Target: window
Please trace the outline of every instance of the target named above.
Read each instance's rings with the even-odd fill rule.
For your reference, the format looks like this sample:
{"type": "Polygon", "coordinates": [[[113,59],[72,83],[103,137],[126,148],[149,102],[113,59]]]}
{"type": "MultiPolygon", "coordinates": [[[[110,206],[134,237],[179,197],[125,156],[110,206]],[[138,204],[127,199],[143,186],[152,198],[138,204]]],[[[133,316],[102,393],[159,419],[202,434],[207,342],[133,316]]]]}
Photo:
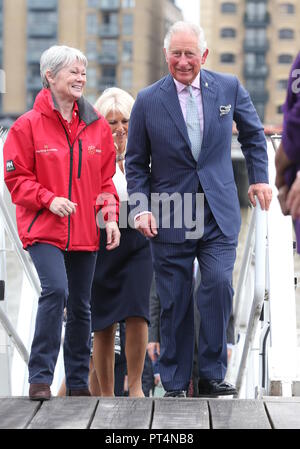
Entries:
{"type": "Polygon", "coordinates": [[[33,26],[36,24],[43,24],[47,23],[48,24],[50,23],[55,25],[56,27],[57,21],[57,16],[56,12],[30,12],[28,15],[28,26],[33,26]]]}
{"type": "Polygon", "coordinates": [[[221,63],[227,63],[225,64],[229,63],[232,64],[230,63],[235,63],[235,55],[231,53],[223,53],[222,55],[221,53],[220,59],[221,63]]]}
{"type": "Polygon", "coordinates": [[[283,114],[282,107],[282,105],[278,105],[276,108],[277,115],[278,114],[283,114]]]}
{"type": "Polygon", "coordinates": [[[114,66],[103,66],[102,69],[102,80],[104,81],[108,84],[114,85],[115,84],[116,72],[116,67],[114,66]]]}
{"type": "Polygon", "coordinates": [[[125,62],[130,62],[132,61],[133,51],[133,45],[132,41],[125,41],[123,42],[122,55],[122,61],[125,62]]]}
{"type": "Polygon", "coordinates": [[[90,35],[96,35],[98,32],[98,20],[97,15],[93,14],[88,14],[87,17],[87,24],[86,22],[87,33],[90,35]]]}
{"type": "Polygon", "coordinates": [[[277,90],[286,90],[288,85],[288,80],[286,79],[282,79],[277,81],[277,90]]]}
{"type": "Polygon", "coordinates": [[[279,12],[285,14],[294,14],[295,12],[295,5],[290,3],[284,3],[279,5],[279,12]]]}
{"type": "Polygon", "coordinates": [[[87,0],[87,4],[89,8],[97,8],[101,5],[100,4],[99,0],[87,0]]]}
{"type": "Polygon", "coordinates": [[[135,0],[122,0],[122,8],[126,9],[127,8],[134,8],[135,6],[135,0]]]}
{"type": "Polygon", "coordinates": [[[282,54],[278,56],[278,63],[281,64],[291,64],[293,61],[293,56],[289,54],[282,54]]]}
{"type": "Polygon", "coordinates": [[[236,30],[232,28],[222,28],[220,33],[220,37],[225,38],[235,38],[236,36],[236,30]]]}
{"type": "Polygon", "coordinates": [[[87,70],[87,83],[89,88],[97,88],[97,82],[98,78],[97,73],[97,69],[93,67],[88,67],[87,70]]]}
{"type": "Polygon", "coordinates": [[[250,20],[258,19],[262,19],[264,18],[267,11],[267,7],[266,3],[265,3],[250,2],[246,3],[246,12],[250,20]]]}
{"type": "Polygon", "coordinates": [[[28,38],[30,39],[27,39],[27,61],[30,62],[35,62],[39,63],[41,54],[47,49],[53,45],[57,45],[57,41],[55,39],[43,38],[36,39],[32,38],[28,38]]]}
{"type": "Polygon", "coordinates": [[[117,54],[118,50],[118,41],[114,39],[103,39],[101,42],[101,49],[103,53],[108,54],[112,54],[110,53],[117,54]]]}
{"type": "Polygon", "coordinates": [[[290,29],[282,29],[280,30],[279,31],[279,39],[293,39],[294,37],[294,30],[290,29]]]}
{"type": "Polygon", "coordinates": [[[89,61],[96,60],[98,55],[97,43],[96,40],[89,40],[88,42],[87,40],[86,50],[86,54],[87,58],[89,61]]]}
{"type": "Polygon", "coordinates": [[[133,18],[132,14],[124,14],[123,17],[123,22],[122,27],[124,36],[125,35],[132,35],[133,33],[133,18]]]}
{"type": "Polygon", "coordinates": [[[221,12],[224,13],[233,14],[231,13],[236,13],[237,5],[235,3],[229,2],[224,2],[226,3],[222,3],[221,8],[221,12]]]}
{"type": "Polygon", "coordinates": [[[130,89],[132,86],[132,69],[130,68],[123,68],[122,73],[122,78],[121,80],[122,88],[126,89],[130,89]]]}

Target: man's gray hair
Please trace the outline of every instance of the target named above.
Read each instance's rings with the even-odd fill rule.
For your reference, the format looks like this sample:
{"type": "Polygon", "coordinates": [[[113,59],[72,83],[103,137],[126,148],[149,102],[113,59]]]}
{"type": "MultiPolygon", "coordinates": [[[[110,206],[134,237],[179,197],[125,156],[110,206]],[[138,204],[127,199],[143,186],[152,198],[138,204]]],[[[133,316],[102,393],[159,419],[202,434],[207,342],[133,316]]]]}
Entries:
{"type": "Polygon", "coordinates": [[[164,47],[168,53],[172,36],[177,33],[182,32],[187,32],[194,33],[198,39],[198,45],[202,56],[207,48],[207,44],[205,38],[204,30],[198,25],[191,22],[181,21],[177,21],[171,26],[166,35],[164,41],[164,47]]]}
{"type": "Polygon", "coordinates": [[[83,53],[78,49],[70,47],[63,45],[55,45],[44,51],[41,56],[40,61],[40,71],[43,87],[48,88],[50,87],[45,73],[49,70],[52,74],[54,76],[63,68],[72,64],[77,60],[82,63],[86,68],[88,64],[87,59],[83,53]]]}

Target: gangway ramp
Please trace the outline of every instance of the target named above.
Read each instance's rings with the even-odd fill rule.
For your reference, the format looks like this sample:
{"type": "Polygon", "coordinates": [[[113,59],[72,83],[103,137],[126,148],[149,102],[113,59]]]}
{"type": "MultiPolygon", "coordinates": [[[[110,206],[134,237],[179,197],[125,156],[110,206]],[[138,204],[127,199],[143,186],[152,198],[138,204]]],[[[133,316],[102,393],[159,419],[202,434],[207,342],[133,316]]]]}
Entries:
{"type": "Polygon", "coordinates": [[[300,429],[300,398],[282,398],[266,397],[261,400],[236,399],[162,398],[137,398],[61,397],[55,397],[45,402],[34,402],[24,397],[9,397],[0,399],[0,429],[128,429],[171,429],[175,430],[186,429],[300,429]]]}

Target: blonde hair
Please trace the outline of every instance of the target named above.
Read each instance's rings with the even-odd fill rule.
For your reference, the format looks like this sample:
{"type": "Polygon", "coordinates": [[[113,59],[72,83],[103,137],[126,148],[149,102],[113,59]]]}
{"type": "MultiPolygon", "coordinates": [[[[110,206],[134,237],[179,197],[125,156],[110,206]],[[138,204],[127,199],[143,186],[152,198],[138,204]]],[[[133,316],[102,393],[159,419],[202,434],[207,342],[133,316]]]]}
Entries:
{"type": "Polygon", "coordinates": [[[95,103],[94,106],[100,113],[102,116],[106,117],[111,112],[118,112],[122,114],[125,119],[129,120],[132,108],[135,100],[130,94],[125,91],[121,89],[116,87],[112,87],[105,90],[100,96],[95,103]]]}
{"type": "Polygon", "coordinates": [[[40,60],[40,71],[43,87],[48,88],[50,87],[49,83],[46,76],[46,72],[49,70],[52,74],[54,76],[63,68],[70,65],[76,61],[76,60],[83,64],[86,68],[88,64],[87,59],[83,53],[79,50],[75,48],[70,47],[63,45],[56,45],[49,48],[42,53],[40,60]]]}

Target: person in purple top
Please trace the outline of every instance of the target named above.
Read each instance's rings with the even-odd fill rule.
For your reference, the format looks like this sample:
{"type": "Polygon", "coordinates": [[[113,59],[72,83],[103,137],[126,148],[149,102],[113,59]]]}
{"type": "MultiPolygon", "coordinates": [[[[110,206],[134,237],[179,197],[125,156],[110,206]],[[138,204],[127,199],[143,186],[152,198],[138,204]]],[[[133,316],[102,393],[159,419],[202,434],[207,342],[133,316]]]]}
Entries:
{"type": "Polygon", "coordinates": [[[295,59],[291,69],[288,84],[286,100],[283,106],[284,119],[283,124],[282,142],[276,153],[275,161],[276,167],[276,179],[275,183],[280,192],[285,198],[282,204],[282,209],[285,214],[290,214],[295,221],[295,229],[297,241],[297,250],[300,254],[300,160],[300,52],[295,59]]]}

